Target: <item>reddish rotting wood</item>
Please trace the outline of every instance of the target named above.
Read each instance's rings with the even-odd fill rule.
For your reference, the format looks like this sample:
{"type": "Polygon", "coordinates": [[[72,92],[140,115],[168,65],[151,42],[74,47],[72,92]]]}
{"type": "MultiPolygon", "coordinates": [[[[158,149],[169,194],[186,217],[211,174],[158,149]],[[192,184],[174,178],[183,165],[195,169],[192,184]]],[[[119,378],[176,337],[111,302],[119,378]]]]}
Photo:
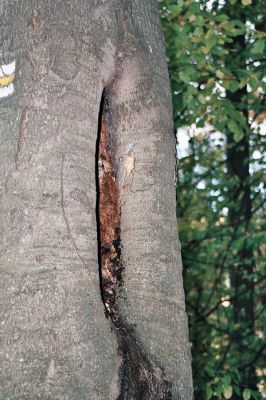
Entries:
{"type": "Polygon", "coordinates": [[[116,301],[117,291],[118,286],[121,281],[121,262],[120,257],[121,253],[120,232],[120,204],[119,193],[117,184],[115,171],[112,162],[112,147],[110,125],[108,119],[108,106],[105,98],[103,100],[101,126],[99,141],[98,158],[98,162],[99,192],[98,196],[99,224],[101,271],[101,283],[102,295],[105,306],[115,325],[119,325],[120,319],[118,313],[116,301]]]}

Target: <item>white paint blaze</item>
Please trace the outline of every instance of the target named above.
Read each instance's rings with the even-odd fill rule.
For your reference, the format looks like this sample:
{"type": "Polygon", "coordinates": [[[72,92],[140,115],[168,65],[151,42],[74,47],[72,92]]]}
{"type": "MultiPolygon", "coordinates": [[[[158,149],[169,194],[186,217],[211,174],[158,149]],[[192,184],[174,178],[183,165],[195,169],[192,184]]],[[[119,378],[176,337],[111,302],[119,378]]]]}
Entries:
{"type": "Polygon", "coordinates": [[[15,60],[8,64],[4,64],[0,65],[0,99],[7,97],[13,94],[14,92],[14,84],[11,82],[13,81],[15,77],[16,62],[15,60]]]}
{"type": "Polygon", "coordinates": [[[0,87],[0,99],[11,95],[14,93],[14,86],[12,82],[11,84],[10,84],[6,86],[0,87]]]}
{"type": "Polygon", "coordinates": [[[8,64],[6,64],[0,65],[0,78],[8,76],[14,73],[15,71],[16,66],[16,62],[15,60],[8,64]]]}

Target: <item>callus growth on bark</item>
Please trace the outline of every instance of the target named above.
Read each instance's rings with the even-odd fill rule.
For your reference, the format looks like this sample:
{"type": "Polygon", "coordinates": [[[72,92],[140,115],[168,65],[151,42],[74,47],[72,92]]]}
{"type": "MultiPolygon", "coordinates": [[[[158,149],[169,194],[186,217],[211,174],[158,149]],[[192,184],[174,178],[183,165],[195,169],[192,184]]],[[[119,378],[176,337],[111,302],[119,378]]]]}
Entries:
{"type": "Polygon", "coordinates": [[[0,176],[1,280],[0,284],[1,320],[1,397],[5,399],[146,399],[192,399],[190,356],[182,280],[180,251],[175,220],[175,189],[174,185],[175,147],[172,132],[171,98],[156,0],[72,1],[0,1],[0,72],[15,61],[15,80],[7,81],[5,76],[0,90],[13,84],[12,91],[6,96],[0,96],[0,145],[1,157],[0,176]]]}
{"type": "MultiPolygon", "coordinates": [[[[121,209],[120,198],[112,155],[113,147],[109,112],[106,94],[104,91],[100,113],[100,132],[98,140],[98,150],[96,159],[98,163],[97,174],[98,183],[97,216],[98,220],[100,280],[103,301],[106,308],[106,314],[109,315],[116,329],[119,356],[121,360],[117,385],[119,394],[118,399],[172,399],[171,384],[167,381],[161,368],[153,364],[144,351],[139,341],[135,336],[133,327],[127,324],[121,315],[118,304],[119,287],[123,286],[123,267],[121,253],[120,223],[121,209]]],[[[132,172],[133,166],[131,160],[125,164],[125,178],[132,172]]],[[[123,185],[122,189],[129,188],[123,185]]]]}

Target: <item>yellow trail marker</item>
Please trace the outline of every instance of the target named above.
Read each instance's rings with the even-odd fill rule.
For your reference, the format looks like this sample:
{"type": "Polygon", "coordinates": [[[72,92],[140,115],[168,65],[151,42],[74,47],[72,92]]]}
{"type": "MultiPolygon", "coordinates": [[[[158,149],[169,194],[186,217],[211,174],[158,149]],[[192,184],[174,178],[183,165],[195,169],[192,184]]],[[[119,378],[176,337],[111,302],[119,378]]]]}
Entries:
{"type": "Polygon", "coordinates": [[[8,75],[0,77],[0,86],[6,86],[13,82],[15,78],[15,72],[11,73],[13,74],[6,76],[8,75]]]}

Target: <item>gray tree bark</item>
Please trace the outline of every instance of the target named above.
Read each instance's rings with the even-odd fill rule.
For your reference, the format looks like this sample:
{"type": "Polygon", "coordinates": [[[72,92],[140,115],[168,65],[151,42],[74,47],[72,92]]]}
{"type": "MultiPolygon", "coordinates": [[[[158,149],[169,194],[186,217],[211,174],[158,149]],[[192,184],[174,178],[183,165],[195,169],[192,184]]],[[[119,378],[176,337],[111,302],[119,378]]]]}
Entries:
{"type": "Polygon", "coordinates": [[[181,270],[180,250],[176,226],[174,177],[175,147],[172,131],[171,101],[162,34],[155,0],[0,0],[0,94],[0,227],[1,231],[0,250],[0,326],[1,334],[0,357],[0,399],[16,400],[173,399],[193,399],[189,346],[181,270]],[[105,314],[100,288],[96,215],[95,159],[99,108],[104,88],[108,98],[112,135],[112,145],[121,205],[121,231],[123,275],[117,298],[117,308],[121,323],[117,327],[105,314]],[[8,68],[16,60],[14,83],[8,68]]]}

